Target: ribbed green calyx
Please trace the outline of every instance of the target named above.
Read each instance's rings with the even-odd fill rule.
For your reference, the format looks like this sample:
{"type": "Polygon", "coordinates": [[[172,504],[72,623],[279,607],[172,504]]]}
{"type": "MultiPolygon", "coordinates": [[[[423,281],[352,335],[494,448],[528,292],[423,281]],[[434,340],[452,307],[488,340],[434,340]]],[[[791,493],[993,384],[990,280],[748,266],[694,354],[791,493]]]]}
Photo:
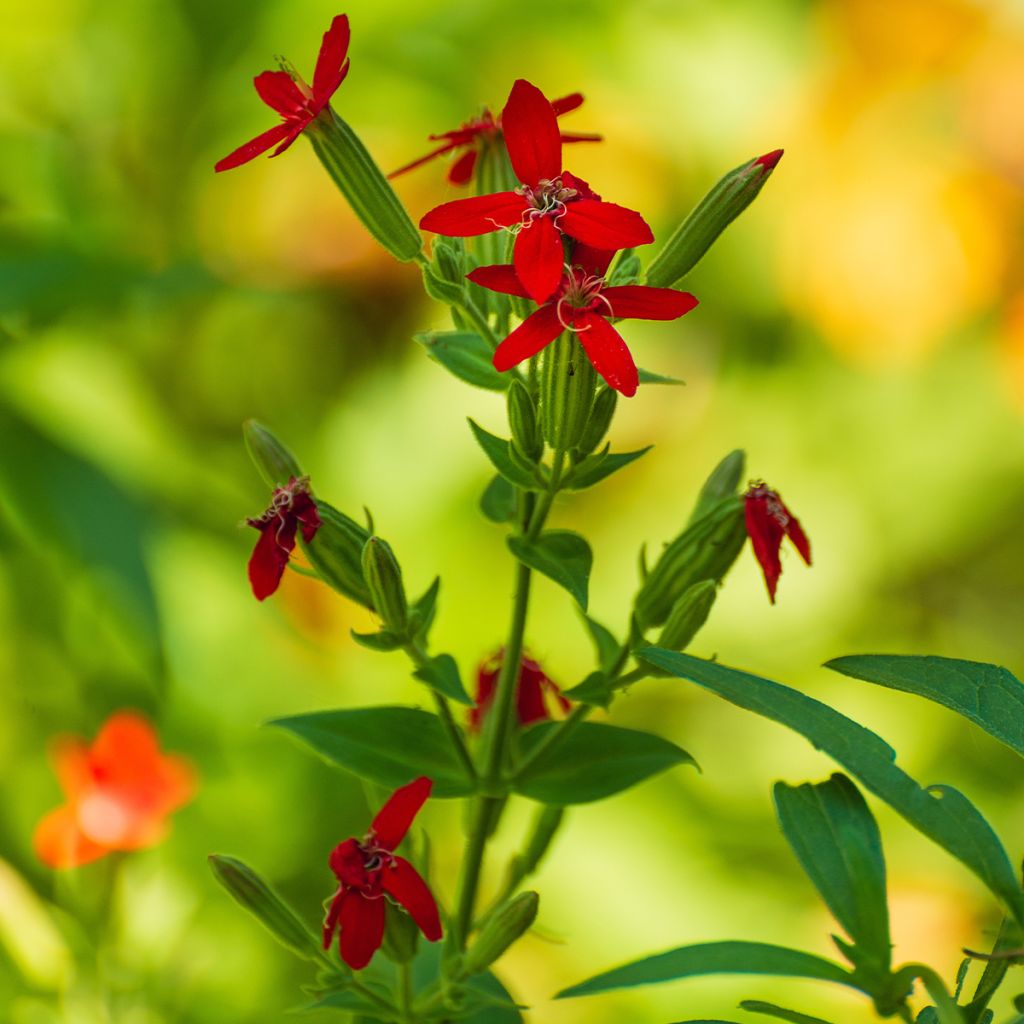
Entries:
{"type": "Polygon", "coordinates": [[[609,430],[616,409],[618,394],[615,390],[605,385],[599,389],[593,404],[592,410],[576,450],[577,456],[584,456],[596,450],[609,430]]]}
{"type": "Polygon", "coordinates": [[[534,403],[525,385],[520,380],[513,378],[507,391],[507,410],[513,444],[524,457],[532,461],[538,460],[543,452],[543,445],[538,428],[534,403]]]}
{"type": "Polygon", "coordinates": [[[299,542],[310,563],[323,581],[340,593],[374,611],[375,604],[363,575],[362,552],[371,535],[364,527],[324,501],[315,499],[322,524],[311,541],[305,542],[299,534],[299,542]]]}
{"type": "Polygon", "coordinates": [[[717,596],[717,585],[714,580],[705,579],[690,586],[676,601],[657,642],[659,647],[676,651],[684,651],[707,620],[717,596]]]}
{"type": "Polygon", "coordinates": [[[597,375],[573,332],[565,330],[556,340],[548,345],[543,352],[539,377],[539,401],[542,431],[545,440],[555,451],[568,451],[578,446],[584,434],[594,402],[597,375]]]}
{"type": "Polygon", "coordinates": [[[539,900],[537,892],[527,891],[507,901],[490,915],[477,938],[465,955],[464,968],[466,974],[471,975],[484,971],[502,955],[507,949],[531,927],[537,915],[539,900]]]}
{"type": "Polygon", "coordinates": [[[250,419],[243,424],[243,434],[246,447],[253,462],[266,483],[274,488],[286,485],[291,478],[299,479],[303,474],[296,458],[272,432],[258,421],[250,419]]]}
{"type": "Polygon", "coordinates": [[[422,249],[422,237],[386,178],[351,127],[327,106],[322,113],[310,124],[305,133],[309,138],[318,157],[356,214],[370,233],[398,260],[405,262],[415,259],[422,249]]]}
{"type": "Polygon", "coordinates": [[[389,545],[379,537],[371,536],[365,543],[362,553],[362,571],[376,610],[386,628],[399,636],[405,635],[408,625],[408,605],[400,567],[389,545]]]}

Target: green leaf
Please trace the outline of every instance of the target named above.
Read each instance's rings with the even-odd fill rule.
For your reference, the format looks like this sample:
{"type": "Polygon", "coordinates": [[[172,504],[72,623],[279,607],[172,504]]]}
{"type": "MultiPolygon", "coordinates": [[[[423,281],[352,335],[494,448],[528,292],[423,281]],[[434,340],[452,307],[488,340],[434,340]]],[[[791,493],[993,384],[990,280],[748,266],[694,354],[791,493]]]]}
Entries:
{"type": "Polygon", "coordinates": [[[591,487],[647,453],[654,445],[650,445],[642,449],[625,453],[611,453],[607,450],[589,456],[574,467],[562,486],[568,490],[580,490],[591,487]]]}
{"type": "Polygon", "coordinates": [[[437,602],[441,582],[440,577],[435,577],[433,582],[420,598],[416,600],[412,607],[410,617],[412,624],[414,636],[418,638],[424,638],[429,632],[435,618],[437,602]]]}
{"type": "Polygon", "coordinates": [[[483,493],[479,502],[481,510],[486,518],[493,522],[501,524],[512,521],[515,517],[517,505],[516,491],[513,485],[501,475],[496,475],[488,484],[483,493]]]}
{"type": "Polygon", "coordinates": [[[607,707],[611,702],[614,693],[614,689],[605,673],[601,671],[596,671],[589,674],[582,682],[567,690],[563,691],[563,695],[573,701],[603,707],[607,707]]]}
{"type": "Polygon", "coordinates": [[[763,1014],[787,1021],[791,1024],[831,1024],[821,1018],[812,1016],[780,1007],[774,1004],[758,1000],[744,1000],[739,1003],[740,1008],[750,1012],[763,1014]]]}
{"type": "Polygon", "coordinates": [[[718,974],[746,974],[796,977],[827,981],[857,988],[851,973],[838,964],[811,954],[783,947],[755,942],[737,941],[724,941],[681,947],[618,967],[561,991],[555,998],[589,995],[614,989],[660,983],[688,977],[718,974]]]}
{"type": "MultiPolygon", "coordinates": [[[[697,764],[688,753],[669,741],[652,734],[603,724],[585,722],[576,726],[515,778],[514,789],[521,794],[543,803],[557,805],[585,803],[605,798],[628,788],[659,772],[680,764],[697,764]]],[[[546,722],[527,729],[521,737],[522,756],[526,757],[555,730],[560,729],[560,723],[546,722]]]]}
{"type": "Polygon", "coordinates": [[[443,695],[467,706],[471,706],[475,703],[464,688],[456,662],[450,654],[441,654],[434,657],[424,666],[416,670],[413,675],[443,695]]]}
{"type": "Polygon", "coordinates": [[[639,379],[639,383],[648,384],[685,385],[685,381],[675,378],[658,374],[639,367],[638,371],[639,379]]]}
{"type": "Polygon", "coordinates": [[[526,490],[539,490],[540,485],[534,476],[511,458],[509,441],[491,434],[470,419],[469,423],[477,441],[495,470],[511,484],[526,490]]]}
{"type": "Polygon", "coordinates": [[[423,346],[431,359],[443,366],[458,378],[472,385],[489,390],[502,391],[508,387],[511,376],[497,372],[492,363],[493,351],[485,340],[475,333],[460,331],[426,331],[414,335],[414,340],[423,346]]]}
{"type": "Polygon", "coordinates": [[[389,652],[400,649],[405,642],[403,638],[388,630],[383,629],[375,633],[359,633],[354,630],[350,630],[350,636],[361,646],[379,652],[389,652]]]}
{"type": "Polygon", "coordinates": [[[878,826],[857,787],[844,775],[836,773],[825,783],[792,787],[778,781],[773,792],[780,823],[784,834],[808,875],[836,918],[854,942],[853,959],[855,965],[877,975],[880,984],[884,984],[889,974],[891,952],[886,887],[886,870],[878,826]]]}
{"type": "Polygon", "coordinates": [[[620,644],[616,637],[603,625],[584,613],[580,614],[593,641],[600,668],[606,671],[610,669],[619,656],[620,644]]]}
{"type": "Polygon", "coordinates": [[[519,536],[511,536],[507,538],[508,547],[518,559],[531,568],[543,574],[568,591],[584,611],[587,607],[589,578],[592,565],[592,554],[588,542],[577,533],[566,530],[548,530],[533,542],[519,536]]]}
{"type": "Polygon", "coordinates": [[[959,1008],[940,977],[930,968],[922,964],[909,964],[903,966],[893,977],[894,988],[904,988],[908,992],[914,979],[920,979],[929,995],[935,1002],[935,1021],[939,1024],[964,1024],[964,1018],[959,1008]]]}
{"type": "Polygon", "coordinates": [[[925,789],[895,765],[895,752],[877,735],[824,704],[786,686],[750,674],[686,655],[651,647],[637,652],[639,656],[678,677],[690,680],[733,703],[796,730],[846,768],[870,790],[893,807],[913,825],[967,866],[1001,899],[1019,921],[1024,921],[1024,896],[1003,846],[983,816],[962,794],[952,788],[935,786],[925,789]]]}
{"type": "Polygon", "coordinates": [[[436,716],[419,709],[400,707],[372,707],[319,712],[274,720],[269,723],[293,734],[325,758],[358,776],[393,789],[421,775],[431,778],[434,783],[433,795],[440,797],[466,796],[475,790],[474,781],[467,776],[452,751],[450,741],[436,716]]]}
{"type": "Polygon", "coordinates": [[[893,689],[926,697],[956,712],[974,723],[1018,753],[1024,756],[1024,684],[1002,666],[933,656],[853,655],[831,660],[824,666],[845,675],[878,684],[893,689]]]}

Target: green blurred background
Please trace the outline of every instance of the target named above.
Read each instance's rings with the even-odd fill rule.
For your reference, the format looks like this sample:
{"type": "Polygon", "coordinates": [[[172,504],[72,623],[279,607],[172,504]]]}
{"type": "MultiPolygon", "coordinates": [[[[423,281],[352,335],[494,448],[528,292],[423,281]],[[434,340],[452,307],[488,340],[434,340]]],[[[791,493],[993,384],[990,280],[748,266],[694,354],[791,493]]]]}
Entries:
{"type": "MultiPolygon", "coordinates": [[[[498,429],[501,400],[453,381],[408,339],[446,317],[423,297],[416,268],[394,264],[351,215],[303,141],[284,158],[214,176],[214,161],[276,120],[251,91],[250,78],[283,52],[308,76],[334,6],[321,0],[38,0],[6,10],[0,44],[0,623],[0,1018],[14,1022],[263,1022],[283,1019],[307,973],[219,891],[204,863],[209,851],[237,854],[272,879],[315,923],[331,887],[327,851],[368,821],[361,789],[260,723],[291,711],[424,699],[401,660],[354,647],[348,629],[370,629],[369,615],[295,574],[264,607],[249,596],[244,565],[256,534],[239,526],[267,497],[241,446],[239,423],[252,415],[273,426],[300,455],[319,492],[350,513],[369,505],[418,592],[440,570],[444,579],[436,642],[470,672],[503,636],[512,575],[500,534],[475,508],[488,471],[464,423],[467,413],[498,429]],[[131,705],[157,721],[165,747],[193,760],[202,786],[161,847],[127,858],[113,893],[99,980],[90,968],[109,866],[56,877],[33,858],[32,828],[61,799],[44,748],[61,731],[91,736],[110,711],[131,705]]],[[[580,88],[588,101],[564,126],[606,134],[604,145],[573,147],[567,163],[608,197],[643,211],[662,238],[723,171],[779,145],[787,154],[761,197],[690,276],[700,308],[677,324],[629,324],[630,345],[644,367],[686,379],[686,388],[646,387],[621,409],[612,437],[621,449],[657,443],[651,455],[594,491],[560,501],[555,521],[584,530],[597,552],[591,611],[618,630],[627,614],[641,542],[655,550],[681,527],[698,484],[723,453],[738,445],[802,520],[815,546],[812,571],[790,556],[773,608],[748,550],[743,554],[695,651],[798,685],[883,733],[918,780],[962,786],[993,820],[1015,858],[1024,850],[1019,761],[949,713],[818,669],[827,657],[858,651],[928,652],[1000,662],[1021,674],[1024,552],[1024,265],[1018,245],[1024,207],[1024,11],[1011,0],[667,0],[450,4],[353,1],[352,72],[334,101],[387,169],[427,151],[426,134],[454,127],[526,76],[554,97],[580,88]]],[[[830,921],[773,825],[769,783],[823,778],[833,766],[799,739],[675,681],[637,686],[613,711],[616,722],[653,728],[691,750],[705,773],[680,769],[606,803],[570,811],[568,830],[540,873],[540,926],[501,963],[502,976],[541,1022],[595,1022],[735,1015],[738,999],[759,996],[852,1023],[873,1019],[856,997],[807,982],[712,979],[563,1004],[548,1002],[556,989],[618,962],[687,942],[743,936],[829,953],[830,921]]],[[[880,807],[887,842],[897,958],[928,961],[950,978],[964,944],[983,947],[998,916],[979,882],[880,807]]],[[[557,680],[570,686],[590,670],[588,643],[564,593],[538,585],[527,641],[557,680]]],[[[457,859],[457,806],[433,803],[423,818],[436,839],[436,888],[450,896],[457,859]]],[[[456,195],[436,163],[398,181],[414,215],[456,195]]],[[[513,813],[499,844],[510,851],[525,818],[513,813]]]]}

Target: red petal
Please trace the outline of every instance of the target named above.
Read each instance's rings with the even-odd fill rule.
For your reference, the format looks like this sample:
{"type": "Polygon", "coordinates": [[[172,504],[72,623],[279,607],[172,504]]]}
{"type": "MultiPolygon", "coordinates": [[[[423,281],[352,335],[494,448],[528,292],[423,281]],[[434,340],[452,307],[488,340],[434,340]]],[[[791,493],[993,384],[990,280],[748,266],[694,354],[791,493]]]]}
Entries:
{"type": "Polygon", "coordinates": [[[369,899],[354,891],[349,891],[343,899],[339,915],[340,931],[339,949],[341,957],[352,970],[360,970],[368,964],[383,941],[385,922],[385,898],[369,899]]]}
{"type": "Polygon", "coordinates": [[[530,298],[519,279],[512,265],[488,265],[475,269],[465,276],[471,281],[483,287],[493,291],[523,298],[530,298]]]}
{"type": "Polygon", "coordinates": [[[747,531],[752,543],[754,554],[762,569],[771,602],[774,603],[778,581],[781,574],[781,563],[779,554],[784,528],[770,511],[766,499],[755,496],[745,498],[745,519],[747,531]]]}
{"type": "Polygon", "coordinates": [[[526,671],[525,666],[521,669],[517,689],[517,715],[519,723],[524,726],[550,718],[544,699],[542,686],[543,674],[526,671]]]}
{"type": "Polygon", "coordinates": [[[316,64],[313,81],[313,92],[318,101],[329,99],[344,77],[347,54],[350,38],[350,29],[347,16],[343,14],[335,16],[328,30],[323,37],[316,64]]]}
{"type": "Polygon", "coordinates": [[[294,547],[297,521],[292,518],[281,522],[276,520],[264,526],[248,564],[248,574],[254,596],[261,601],[275,592],[287,566],[289,554],[294,547]]]}
{"type": "Polygon", "coordinates": [[[371,824],[371,830],[375,835],[380,846],[390,850],[395,849],[405,836],[419,810],[430,794],[432,787],[432,780],[421,776],[410,783],[396,790],[380,810],[371,824]]]}
{"type": "Polygon", "coordinates": [[[37,825],[33,838],[33,845],[37,856],[46,866],[57,869],[73,868],[96,860],[111,852],[109,848],[96,843],[83,834],[79,826],[75,806],[64,805],[46,815],[37,825]]]}
{"type": "Polygon", "coordinates": [[[473,177],[477,160],[477,152],[474,147],[457,159],[450,168],[447,176],[450,183],[456,185],[464,185],[469,183],[473,177]]]}
{"type": "Polygon", "coordinates": [[[785,509],[788,520],[785,531],[797,549],[803,560],[808,566],[811,565],[811,554],[809,541],[798,520],[790,513],[788,509],[785,509]]]}
{"type": "Polygon", "coordinates": [[[265,71],[254,78],[254,86],[261,99],[284,118],[289,119],[305,113],[306,98],[291,77],[285,71],[265,71]]]}
{"type": "Polygon", "coordinates": [[[561,282],[563,274],[564,254],[560,233],[551,217],[541,216],[528,221],[516,237],[513,252],[513,261],[516,274],[529,295],[535,302],[542,303],[552,296],[561,282]]]}
{"type": "Polygon", "coordinates": [[[437,905],[427,884],[411,864],[403,858],[395,856],[393,866],[386,867],[381,871],[382,886],[410,915],[426,938],[430,941],[437,941],[443,936],[437,905]]]}
{"type": "Polygon", "coordinates": [[[346,892],[345,888],[339,887],[331,901],[324,920],[322,930],[322,943],[325,950],[330,948],[346,892]]]}
{"type": "Polygon", "coordinates": [[[697,299],[691,294],[667,288],[659,288],[637,285],[630,285],[607,288],[602,291],[602,296],[608,300],[611,307],[609,314],[617,317],[653,320],[674,320],[693,309],[698,303],[697,299]]]}
{"type": "Polygon", "coordinates": [[[457,200],[440,205],[427,213],[420,221],[420,228],[451,237],[468,237],[484,234],[519,223],[526,206],[522,197],[513,192],[502,192],[488,195],[457,200]]]}
{"type": "Polygon", "coordinates": [[[525,80],[519,79],[515,83],[500,117],[509,157],[515,172],[521,182],[534,187],[543,179],[554,180],[561,172],[561,141],[555,114],[550,102],[538,88],[525,80]]]}
{"type": "Polygon", "coordinates": [[[615,204],[589,199],[568,202],[560,223],[561,230],[577,240],[593,247],[616,250],[650,243],[654,240],[651,230],[639,213],[615,204]]]}
{"type": "Polygon", "coordinates": [[[306,543],[311,541],[322,524],[316,504],[312,496],[307,491],[298,491],[294,497],[292,507],[292,513],[301,525],[303,538],[306,543]]]}
{"type": "Polygon", "coordinates": [[[500,371],[508,370],[524,360],[534,355],[557,337],[564,329],[554,305],[545,305],[533,313],[501,342],[494,354],[493,365],[500,371]]]}
{"type": "Polygon", "coordinates": [[[579,340],[595,369],[610,386],[627,397],[633,397],[638,387],[638,373],[630,352],[623,339],[607,320],[595,312],[588,310],[575,318],[579,340]]]}
{"type": "Polygon", "coordinates": [[[457,148],[460,144],[455,142],[448,142],[436,149],[388,174],[387,177],[390,179],[416,168],[432,160],[445,153],[457,148]]]}
{"type": "Polygon", "coordinates": [[[297,137],[301,130],[290,123],[283,123],[277,125],[241,146],[226,157],[217,162],[215,166],[215,171],[219,172],[234,168],[243,164],[263,153],[282,140],[291,137],[297,137]]]}
{"type": "Polygon", "coordinates": [[[584,101],[583,94],[576,92],[566,96],[555,99],[550,102],[552,109],[557,117],[576,109],[581,106],[584,101]]]}
{"type": "Polygon", "coordinates": [[[604,277],[615,254],[615,250],[599,249],[576,242],[573,248],[571,264],[580,269],[586,274],[598,277],[604,277]]]}
{"type": "Polygon", "coordinates": [[[598,142],[603,141],[604,136],[594,133],[578,133],[562,132],[560,136],[562,144],[567,144],[585,142],[598,142]]]}

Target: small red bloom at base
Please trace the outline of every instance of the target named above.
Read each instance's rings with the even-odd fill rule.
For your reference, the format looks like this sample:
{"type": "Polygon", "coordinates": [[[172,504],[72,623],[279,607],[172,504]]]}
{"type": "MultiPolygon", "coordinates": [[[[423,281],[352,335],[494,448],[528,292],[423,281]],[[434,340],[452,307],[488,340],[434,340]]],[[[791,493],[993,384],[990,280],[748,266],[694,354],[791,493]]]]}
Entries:
{"type": "Polygon", "coordinates": [[[260,517],[246,519],[247,524],[259,530],[261,534],[248,564],[248,574],[254,596],[261,601],[276,591],[296,543],[296,534],[301,525],[303,538],[307,543],[312,540],[321,524],[316,505],[310,491],[308,477],[297,478],[292,477],[285,487],[275,489],[270,506],[260,517]]]}
{"type": "Polygon", "coordinates": [[[329,904],[323,927],[323,947],[329,949],[335,933],[339,932],[339,952],[342,959],[352,970],[360,970],[368,964],[383,942],[387,899],[407,911],[428,941],[437,941],[443,936],[437,905],[425,881],[408,861],[394,853],[432,789],[432,780],[421,777],[395,791],[375,817],[367,834],[362,840],[346,839],[330,853],[329,864],[338,881],[338,887],[329,904]]]}
{"type": "Polygon", "coordinates": [[[775,594],[781,571],[780,549],[783,537],[788,536],[807,565],[811,565],[811,554],[809,541],[800,524],[784,504],[777,493],[770,489],[761,481],[754,481],[744,495],[746,529],[751,540],[755,556],[762,569],[771,602],[775,603],[775,594]]]}
{"type": "Polygon", "coordinates": [[[312,87],[288,71],[266,71],[254,78],[254,86],[261,99],[282,117],[282,122],[241,146],[215,165],[216,172],[232,169],[251,160],[277,144],[272,157],[283,153],[324,109],[349,71],[347,52],[351,36],[347,15],[338,15],[332,21],[330,28],[324,35],[316,63],[312,87]]]}
{"type": "Polygon", "coordinates": [[[148,722],[135,712],[121,711],[108,718],[91,746],[75,736],[58,740],[52,751],[53,764],[67,802],[44,817],[36,828],[33,845],[40,860],[50,868],[65,869],[87,864],[112,852],[137,850],[158,843],[166,833],[166,817],[190,800],[195,790],[194,772],[182,758],[160,754],[156,733],[148,722]]]}
{"type": "MultiPolygon", "coordinates": [[[[518,722],[522,727],[552,718],[546,697],[552,696],[563,712],[568,712],[572,705],[562,694],[559,688],[546,674],[538,662],[524,654],[521,659],[516,692],[516,705],[518,722]]],[[[502,664],[504,652],[499,651],[484,662],[478,668],[475,705],[469,712],[469,726],[472,732],[479,731],[494,699],[498,678],[502,664]]]]}

